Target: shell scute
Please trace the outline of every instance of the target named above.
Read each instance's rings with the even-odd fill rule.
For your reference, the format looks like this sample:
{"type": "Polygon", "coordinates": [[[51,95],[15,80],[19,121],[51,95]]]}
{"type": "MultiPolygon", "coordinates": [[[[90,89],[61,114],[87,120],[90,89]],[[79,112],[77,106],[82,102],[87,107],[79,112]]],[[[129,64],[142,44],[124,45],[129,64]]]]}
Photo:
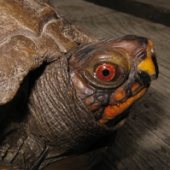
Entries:
{"type": "Polygon", "coordinates": [[[29,39],[28,38],[21,35],[19,35],[12,37],[9,41],[9,42],[0,47],[1,58],[0,67],[0,105],[2,105],[11,100],[15,95],[21,83],[30,70],[34,69],[42,63],[39,58],[40,53],[34,43],[29,39]]]}
{"type": "Polygon", "coordinates": [[[24,1],[8,0],[0,0],[0,29],[0,37],[1,39],[9,35],[11,35],[11,33],[16,34],[25,34],[37,36],[40,35],[43,28],[44,24],[53,18],[56,18],[56,14],[54,10],[50,7],[49,6],[45,6],[40,8],[42,10],[36,10],[32,8],[32,6],[24,1]]]}
{"type": "Polygon", "coordinates": [[[1,59],[0,66],[0,105],[4,105],[14,98],[20,86],[24,79],[30,71],[35,69],[40,66],[44,62],[50,62],[56,60],[64,53],[70,53],[79,48],[79,44],[86,44],[94,42],[99,40],[78,28],[71,25],[58,11],[51,7],[48,0],[0,0],[0,53],[2,54],[0,58],[1,59]]]}
{"type": "Polygon", "coordinates": [[[51,38],[55,40],[56,43],[60,49],[60,51],[65,53],[68,52],[72,51],[78,48],[78,45],[72,40],[64,36],[64,33],[63,35],[62,30],[64,26],[62,21],[57,21],[50,23],[47,27],[46,32],[51,38]]]}
{"type": "Polygon", "coordinates": [[[49,35],[45,34],[44,34],[40,37],[35,37],[33,40],[38,48],[39,50],[42,54],[41,56],[43,57],[45,61],[50,62],[51,62],[59,58],[61,54],[60,50],[56,43],[49,35]]]}

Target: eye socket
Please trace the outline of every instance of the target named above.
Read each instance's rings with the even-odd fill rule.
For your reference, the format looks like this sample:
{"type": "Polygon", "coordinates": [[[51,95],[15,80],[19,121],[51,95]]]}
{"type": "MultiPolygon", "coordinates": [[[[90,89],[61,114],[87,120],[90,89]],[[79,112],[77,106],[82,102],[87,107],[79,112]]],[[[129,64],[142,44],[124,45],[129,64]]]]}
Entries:
{"type": "Polygon", "coordinates": [[[104,64],[99,66],[98,66],[95,72],[96,72],[97,77],[101,79],[102,80],[106,81],[110,81],[115,77],[116,73],[115,67],[109,64],[104,64]]]}

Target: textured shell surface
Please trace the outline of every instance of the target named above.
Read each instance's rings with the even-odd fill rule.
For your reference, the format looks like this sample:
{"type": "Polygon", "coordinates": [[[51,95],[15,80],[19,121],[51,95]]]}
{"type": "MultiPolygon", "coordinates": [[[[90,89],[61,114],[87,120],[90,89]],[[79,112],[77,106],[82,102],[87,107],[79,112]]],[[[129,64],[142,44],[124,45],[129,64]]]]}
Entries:
{"type": "Polygon", "coordinates": [[[78,44],[84,43],[85,44],[93,42],[98,41],[98,39],[86,33],[82,31],[78,28],[68,23],[67,20],[49,5],[49,1],[19,0],[0,0],[0,53],[2,54],[1,58],[0,69],[0,91],[1,95],[0,100],[0,105],[3,105],[8,102],[14,97],[22,82],[24,78],[30,71],[35,69],[40,66],[44,62],[50,62],[58,59],[61,53],[69,53],[73,51],[78,48],[78,44]],[[79,34],[78,38],[75,37],[79,34]]]}

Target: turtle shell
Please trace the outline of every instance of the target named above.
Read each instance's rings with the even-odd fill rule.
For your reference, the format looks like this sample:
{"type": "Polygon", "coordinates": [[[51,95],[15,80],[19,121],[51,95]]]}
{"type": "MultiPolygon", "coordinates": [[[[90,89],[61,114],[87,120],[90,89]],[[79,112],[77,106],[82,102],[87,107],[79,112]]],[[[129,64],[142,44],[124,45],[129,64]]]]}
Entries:
{"type": "Polygon", "coordinates": [[[40,66],[44,62],[50,62],[58,59],[63,53],[68,54],[74,52],[78,48],[80,44],[87,44],[98,41],[99,39],[94,37],[83,31],[79,28],[70,24],[59,12],[50,5],[48,0],[0,0],[0,54],[1,52],[0,61],[0,105],[4,105],[13,99],[17,92],[21,84],[26,76],[30,71],[35,69],[40,66]]]}

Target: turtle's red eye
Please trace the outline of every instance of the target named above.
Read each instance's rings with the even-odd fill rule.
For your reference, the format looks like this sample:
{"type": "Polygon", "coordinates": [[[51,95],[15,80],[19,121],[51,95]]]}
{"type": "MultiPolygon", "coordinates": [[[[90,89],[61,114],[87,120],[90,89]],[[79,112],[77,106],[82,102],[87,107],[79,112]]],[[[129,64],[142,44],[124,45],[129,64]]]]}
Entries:
{"type": "Polygon", "coordinates": [[[114,67],[112,65],[108,64],[105,64],[98,66],[96,70],[96,75],[102,80],[106,81],[110,81],[114,78],[116,73],[114,72],[116,72],[114,67]]]}

